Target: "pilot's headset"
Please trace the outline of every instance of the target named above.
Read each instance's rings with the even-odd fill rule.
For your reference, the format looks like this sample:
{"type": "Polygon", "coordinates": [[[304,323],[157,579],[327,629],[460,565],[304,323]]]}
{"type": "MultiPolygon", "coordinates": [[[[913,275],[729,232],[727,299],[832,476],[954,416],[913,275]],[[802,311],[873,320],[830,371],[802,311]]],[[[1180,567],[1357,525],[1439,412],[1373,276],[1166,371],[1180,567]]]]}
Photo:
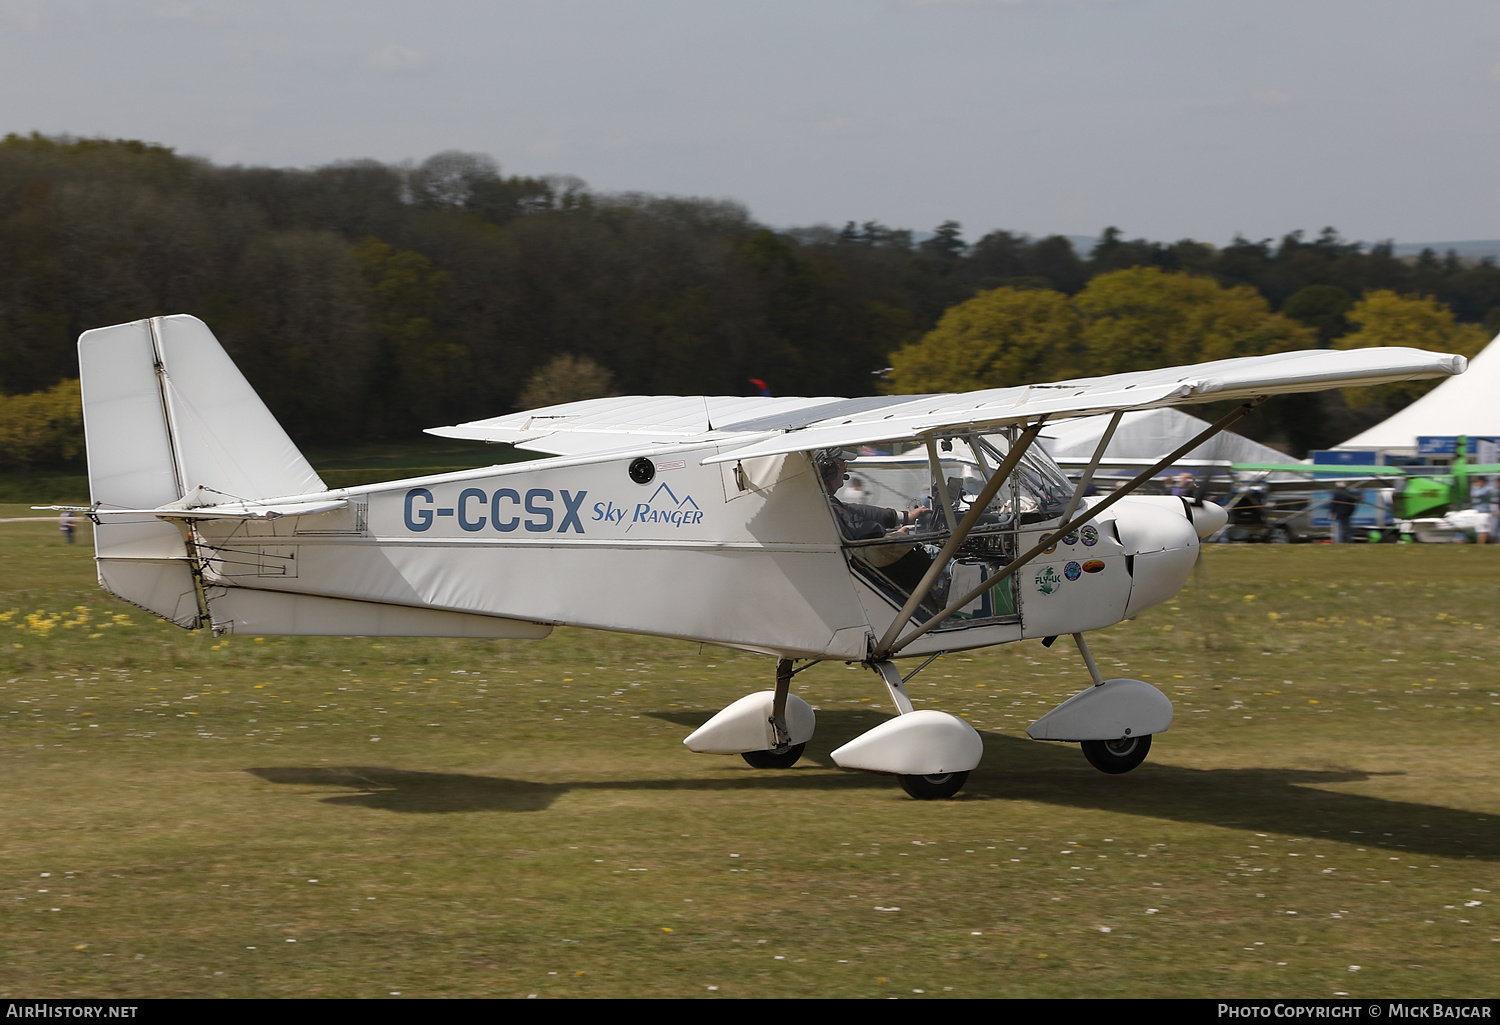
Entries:
{"type": "Polygon", "coordinates": [[[842,448],[826,448],[817,450],[813,454],[813,459],[819,475],[824,482],[833,485],[842,486],[842,482],[848,479],[849,475],[845,472],[841,472],[839,465],[841,460],[847,464],[849,457],[842,448]]]}

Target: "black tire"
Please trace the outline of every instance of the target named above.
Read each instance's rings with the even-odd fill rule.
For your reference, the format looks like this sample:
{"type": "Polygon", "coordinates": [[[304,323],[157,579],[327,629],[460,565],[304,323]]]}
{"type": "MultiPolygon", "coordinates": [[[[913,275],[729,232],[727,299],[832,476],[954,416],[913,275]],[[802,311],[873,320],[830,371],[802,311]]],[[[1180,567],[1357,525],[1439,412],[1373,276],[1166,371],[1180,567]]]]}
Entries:
{"type": "Polygon", "coordinates": [[[790,746],[786,751],[778,753],[770,750],[747,752],[742,753],[742,757],[750,766],[760,769],[783,769],[792,767],[799,760],[805,749],[806,743],[790,746]]]}
{"type": "Polygon", "coordinates": [[[900,784],[907,794],[916,800],[940,800],[952,798],[965,784],[969,775],[968,771],[925,775],[897,775],[900,784]]]}
{"type": "Polygon", "coordinates": [[[1120,774],[1131,771],[1144,761],[1151,747],[1151,735],[1130,737],[1107,741],[1083,741],[1081,745],[1086,758],[1096,768],[1105,773],[1120,774]]]}

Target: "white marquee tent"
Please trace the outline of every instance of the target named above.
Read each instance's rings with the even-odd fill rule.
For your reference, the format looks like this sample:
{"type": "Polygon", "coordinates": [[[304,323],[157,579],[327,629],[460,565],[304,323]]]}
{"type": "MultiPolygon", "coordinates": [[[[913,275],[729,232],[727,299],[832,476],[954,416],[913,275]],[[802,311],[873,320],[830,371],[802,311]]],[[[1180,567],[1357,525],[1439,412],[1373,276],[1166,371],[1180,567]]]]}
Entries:
{"type": "Polygon", "coordinates": [[[1467,372],[1444,381],[1431,391],[1385,421],[1338,445],[1337,449],[1372,450],[1395,454],[1416,455],[1418,436],[1437,436],[1500,437],[1500,340],[1494,340],[1470,362],[1467,372]]]}
{"type": "MultiPolygon", "coordinates": [[[[1105,460],[1156,460],[1209,426],[1208,422],[1175,408],[1159,408],[1125,413],[1105,454],[1105,460]]],[[[1041,443],[1052,456],[1060,461],[1087,460],[1092,456],[1109,423],[1110,415],[1100,415],[1051,426],[1042,433],[1041,443]]],[[[1198,461],[1213,461],[1255,463],[1285,463],[1294,461],[1281,452],[1225,430],[1185,455],[1179,465],[1187,467],[1198,461]]]]}

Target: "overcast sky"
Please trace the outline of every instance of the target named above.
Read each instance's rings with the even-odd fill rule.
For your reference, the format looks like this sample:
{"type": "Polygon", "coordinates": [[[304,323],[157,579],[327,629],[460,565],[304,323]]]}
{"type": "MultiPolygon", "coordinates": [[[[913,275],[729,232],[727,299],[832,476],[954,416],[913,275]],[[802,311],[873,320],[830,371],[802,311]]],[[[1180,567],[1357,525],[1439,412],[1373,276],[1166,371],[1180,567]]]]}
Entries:
{"type": "Polygon", "coordinates": [[[490,153],[509,174],[576,174],[595,188],[732,198],[772,226],[875,220],[920,231],[954,218],[971,241],[991,229],[1088,235],[1115,224],[1129,236],[1226,242],[1237,232],[1255,239],[1332,224],[1350,239],[1414,242],[1500,238],[1500,10],[1497,0],[426,0],[0,0],[0,131],[140,138],[220,162],[305,167],[346,159],[419,160],[446,148],[490,153]]]}

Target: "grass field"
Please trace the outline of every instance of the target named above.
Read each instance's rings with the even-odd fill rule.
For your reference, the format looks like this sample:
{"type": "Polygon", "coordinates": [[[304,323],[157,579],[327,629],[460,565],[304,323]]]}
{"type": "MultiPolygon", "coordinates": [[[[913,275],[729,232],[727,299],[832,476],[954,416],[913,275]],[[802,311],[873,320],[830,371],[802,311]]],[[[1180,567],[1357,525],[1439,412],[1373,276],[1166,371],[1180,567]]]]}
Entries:
{"type": "Polygon", "coordinates": [[[86,531],[68,548],[52,523],[0,523],[0,778],[5,782],[0,872],[0,996],[678,997],[1496,996],[1500,945],[1500,748],[1499,549],[1464,546],[1215,546],[1181,600],[1091,638],[1106,674],[1145,677],[1173,697],[1177,719],[1140,770],[1114,778],[1090,769],[1076,746],[1029,742],[1023,727],[1088,679],[1073,649],[1030,642],[939,660],[912,683],[916,701],[967,716],[985,736],[985,761],[953,802],[913,802],[888,778],[836,769],[827,752],[892,713],[872,673],[822,664],[797,677],[797,691],[819,709],[819,732],[795,770],[755,771],[736,758],[692,755],[679,740],[721,706],[772,681],[772,659],[673,642],[561,630],[544,642],[205,637],[171,628],[96,589],[86,531]]]}

